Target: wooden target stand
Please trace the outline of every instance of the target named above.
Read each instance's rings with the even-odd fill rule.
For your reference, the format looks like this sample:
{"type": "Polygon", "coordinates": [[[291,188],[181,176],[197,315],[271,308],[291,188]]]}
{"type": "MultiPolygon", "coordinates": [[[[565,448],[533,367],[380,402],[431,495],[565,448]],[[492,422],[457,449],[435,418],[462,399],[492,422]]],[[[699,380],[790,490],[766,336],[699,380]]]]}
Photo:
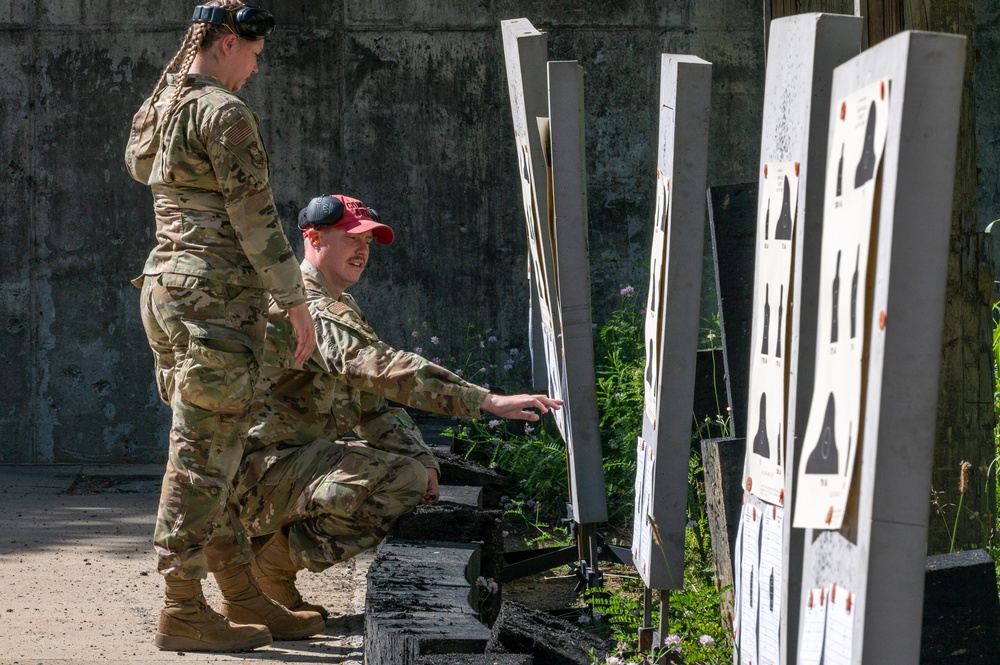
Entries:
{"type": "Polygon", "coordinates": [[[691,447],[691,415],[695,410],[696,378],[698,374],[698,341],[706,204],[706,189],[712,65],[693,55],[661,55],[655,206],[645,336],[647,358],[642,436],[637,440],[634,527],[632,553],[633,564],[644,583],[643,624],[638,633],[639,650],[647,654],[667,631],[670,591],[683,588],[685,530],[687,525],[688,469],[691,447]],[[659,627],[651,626],[654,591],[660,605],[659,627]]]}
{"type": "Polygon", "coordinates": [[[574,543],[569,546],[505,553],[502,581],[513,580],[569,564],[578,579],[577,590],[601,587],[603,579],[599,561],[621,561],[622,548],[608,546],[598,532],[598,525],[608,520],[594,371],[586,206],[586,162],[584,136],[583,71],[575,61],[547,63],[547,38],[524,18],[501,22],[528,247],[532,305],[530,324],[535,388],[543,385],[539,373],[546,372],[548,393],[565,401],[561,411],[552,412],[567,450],[567,472],[570,501],[564,510],[574,543]]]}

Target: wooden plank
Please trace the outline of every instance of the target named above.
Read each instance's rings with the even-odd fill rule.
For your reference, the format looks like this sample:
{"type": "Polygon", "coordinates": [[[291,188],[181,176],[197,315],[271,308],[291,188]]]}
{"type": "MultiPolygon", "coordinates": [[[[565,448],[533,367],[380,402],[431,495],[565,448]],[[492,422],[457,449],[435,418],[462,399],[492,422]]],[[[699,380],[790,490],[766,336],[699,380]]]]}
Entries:
{"type": "MultiPolygon", "coordinates": [[[[942,504],[959,504],[958,477],[961,463],[966,460],[972,464],[972,480],[963,501],[963,515],[949,513],[947,520],[958,526],[954,546],[961,548],[981,545],[985,538],[981,524],[974,514],[996,514],[995,484],[989,469],[995,455],[992,352],[992,309],[994,270],[992,242],[977,232],[976,95],[976,11],[978,3],[971,0],[911,0],[907,5],[907,29],[949,32],[965,35],[971,44],[965,53],[963,86],[952,212],[946,305],[937,411],[935,460],[932,482],[942,504]]],[[[928,543],[930,553],[948,552],[950,548],[950,533],[939,518],[931,522],[928,543]]]]}
{"type": "Polygon", "coordinates": [[[691,415],[695,382],[705,220],[709,104],[711,91],[711,64],[693,56],[663,55],[661,60],[660,113],[656,186],[669,192],[669,207],[663,211],[664,217],[655,221],[667,235],[661,279],[654,278],[658,315],[658,359],[647,365],[657,386],[655,401],[644,409],[642,438],[653,451],[652,487],[645,490],[652,525],[636,525],[641,529],[654,528],[656,537],[644,540],[635,564],[647,587],[654,589],[681,589],[683,582],[683,556],[688,488],[687,469],[691,446],[691,415]]]}
{"type": "Polygon", "coordinates": [[[951,35],[907,32],[878,44],[836,70],[831,91],[834,102],[882,77],[891,81],[888,132],[882,162],[881,194],[875,201],[878,225],[868,334],[870,342],[860,469],[850,504],[853,515],[842,531],[806,530],[801,592],[797,603],[804,617],[808,589],[835,584],[855,595],[852,663],[885,662],[903,665],[919,663],[927,520],[927,503],[934,438],[932,429],[940,353],[949,227],[965,39],[951,35]]]}
{"type": "Polygon", "coordinates": [[[733,620],[734,579],[733,568],[733,556],[738,530],[743,492],[741,485],[746,440],[742,438],[704,440],[701,447],[706,497],[706,507],[715,561],[717,586],[724,589],[721,610],[722,615],[731,627],[733,620]]]}
{"type": "Polygon", "coordinates": [[[580,524],[603,522],[607,520],[607,506],[594,364],[587,211],[583,83],[584,70],[574,61],[548,63],[549,113],[552,179],[552,206],[555,235],[559,318],[561,322],[562,350],[560,370],[565,401],[565,434],[570,471],[569,483],[575,521],[580,524]]]}
{"type": "Polygon", "coordinates": [[[549,282],[546,275],[545,252],[551,253],[551,246],[546,250],[549,204],[546,165],[537,120],[547,117],[546,63],[547,59],[547,36],[536,29],[526,18],[501,21],[501,27],[514,131],[515,147],[518,157],[520,181],[528,250],[529,287],[531,291],[531,306],[529,312],[529,329],[533,386],[538,390],[548,390],[558,387],[550,385],[546,346],[546,331],[543,322],[548,321],[551,314],[546,312],[550,304],[543,294],[549,282]]]}
{"type": "MultiPolygon", "coordinates": [[[[793,268],[788,375],[786,432],[790,440],[805,429],[805,419],[796,421],[796,404],[809,404],[815,351],[815,335],[820,245],[818,230],[822,228],[822,201],[827,159],[826,133],[829,110],[829,81],[834,68],[860,51],[861,21],[855,17],[820,14],[806,14],[777,19],[770,24],[771,48],[768,56],[759,168],[755,219],[764,197],[764,163],[798,162],[800,166],[794,242],[796,247],[793,268]]],[[[797,576],[789,572],[801,569],[802,535],[792,531],[790,516],[784,523],[782,566],[784,571],[781,591],[782,623],[780,634],[781,662],[794,662],[795,640],[798,630],[798,615],[786,613],[789,598],[798,598],[797,576]]],[[[791,505],[794,496],[792,463],[786,463],[785,506],[791,505]]],[[[747,403],[733,405],[744,414],[739,426],[746,421],[747,403]]],[[[784,445],[788,461],[795,459],[786,441],[784,445]]],[[[749,349],[743,357],[747,368],[753,349],[749,349]]],[[[747,242],[755,244],[757,236],[756,227],[747,242]]],[[[754,264],[755,282],[761,269],[754,264]]]]}

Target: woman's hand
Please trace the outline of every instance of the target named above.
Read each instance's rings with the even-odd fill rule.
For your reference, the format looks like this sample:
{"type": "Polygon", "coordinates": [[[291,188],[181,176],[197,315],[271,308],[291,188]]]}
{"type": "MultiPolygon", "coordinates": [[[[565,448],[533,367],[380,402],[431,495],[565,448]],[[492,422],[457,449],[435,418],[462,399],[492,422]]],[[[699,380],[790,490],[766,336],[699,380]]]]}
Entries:
{"type": "Polygon", "coordinates": [[[296,335],[297,342],[295,350],[295,360],[302,365],[311,355],[316,346],[316,336],[314,324],[307,304],[302,303],[288,309],[287,313],[296,335]]]}

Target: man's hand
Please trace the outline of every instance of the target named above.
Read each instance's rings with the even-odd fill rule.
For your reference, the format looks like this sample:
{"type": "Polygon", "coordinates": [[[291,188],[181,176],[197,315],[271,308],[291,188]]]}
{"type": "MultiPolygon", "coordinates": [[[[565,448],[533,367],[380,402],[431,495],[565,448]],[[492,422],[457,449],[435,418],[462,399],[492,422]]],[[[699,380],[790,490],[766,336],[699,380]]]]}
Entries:
{"type": "Polygon", "coordinates": [[[287,314],[295,332],[297,341],[295,352],[295,360],[302,365],[311,355],[316,346],[316,334],[312,318],[307,305],[303,303],[287,309],[287,314]]]}
{"type": "Polygon", "coordinates": [[[504,395],[487,394],[481,408],[502,418],[530,421],[536,421],[540,419],[540,415],[526,409],[538,409],[543,415],[551,409],[559,409],[563,404],[562,400],[553,399],[543,394],[530,395],[525,394],[502,396],[504,395]]]}
{"type": "Polygon", "coordinates": [[[423,505],[435,505],[438,503],[440,496],[438,481],[438,473],[434,468],[426,467],[427,477],[427,489],[420,502],[423,505]]]}

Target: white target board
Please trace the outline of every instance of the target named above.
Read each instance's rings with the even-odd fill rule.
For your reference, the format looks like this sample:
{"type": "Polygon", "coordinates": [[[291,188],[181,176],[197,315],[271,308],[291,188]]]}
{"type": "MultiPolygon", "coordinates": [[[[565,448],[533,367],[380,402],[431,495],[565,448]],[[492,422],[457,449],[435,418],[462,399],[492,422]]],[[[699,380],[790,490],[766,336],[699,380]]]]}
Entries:
{"type": "Polygon", "coordinates": [[[798,528],[839,528],[842,524],[852,478],[863,411],[862,372],[865,355],[864,333],[868,302],[867,280],[877,178],[885,143],[891,95],[891,82],[883,77],[835,101],[831,142],[828,154],[820,276],[819,312],[813,396],[807,422],[803,452],[798,474],[794,526],[798,528]]]}
{"type": "Polygon", "coordinates": [[[551,412],[566,446],[573,520],[580,524],[603,522],[608,518],[596,400],[587,237],[586,194],[582,71],[576,63],[546,63],[546,37],[525,18],[501,22],[526,231],[532,286],[532,320],[533,350],[542,347],[548,395],[565,401],[562,409],[551,412]],[[541,336],[541,344],[534,344],[534,333],[541,336]]]}
{"type": "Polygon", "coordinates": [[[647,353],[644,382],[645,392],[642,436],[637,443],[636,512],[634,518],[633,561],[646,586],[655,589],[682,589],[684,537],[687,520],[688,473],[700,303],[705,218],[709,104],[711,91],[711,64],[696,57],[664,54],[661,59],[658,158],[653,184],[655,205],[650,263],[650,281],[645,330],[647,353]]]}
{"type": "Polygon", "coordinates": [[[796,463],[799,474],[794,499],[795,522],[806,524],[802,568],[788,573],[797,577],[801,594],[789,600],[789,613],[797,613],[800,625],[795,652],[801,662],[918,664],[920,655],[928,511],[953,186],[966,42],[962,36],[906,31],[876,45],[838,67],[833,76],[829,129],[814,387],[805,436],[796,463]]]}
{"type": "Polygon", "coordinates": [[[809,230],[822,227],[822,197],[826,163],[826,137],[830,79],[834,68],[860,51],[861,19],[827,14],[802,14],[771,21],[766,75],[758,194],[748,415],[743,483],[745,491],[741,525],[756,525],[757,540],[751,545],[742,532],[736,547],[742,565],[734,566],[733,578],[739,601],[734,604],[735,663],[765,665],[788,662],[788,634],[797,635],[797,622],[788,620],[788,593],[798,599],[798,576],[788,576],[788,569],[798,570],[801,554],[801,530],[796,537],[790,526],[795,490],[788,478],[791,452],[802,424],[796,422],[796,406],[811,394],[811,383],[800,384],[800,376],[812,363],[811,332],[814,328],[821,242],[809,230]]]}
{"type": "Polygon", "coordinates": [[[784,473],[786,434],[786,390],[789,349],[789,324],[794,230],[798,207],[799,177],[799,162],[773,162],[763,164],[756,244],[756,270],[753,326],[751,335],[750,402],[748,408],[747,443],[743,487],[770,504],[784,505],[784,473]]]}

